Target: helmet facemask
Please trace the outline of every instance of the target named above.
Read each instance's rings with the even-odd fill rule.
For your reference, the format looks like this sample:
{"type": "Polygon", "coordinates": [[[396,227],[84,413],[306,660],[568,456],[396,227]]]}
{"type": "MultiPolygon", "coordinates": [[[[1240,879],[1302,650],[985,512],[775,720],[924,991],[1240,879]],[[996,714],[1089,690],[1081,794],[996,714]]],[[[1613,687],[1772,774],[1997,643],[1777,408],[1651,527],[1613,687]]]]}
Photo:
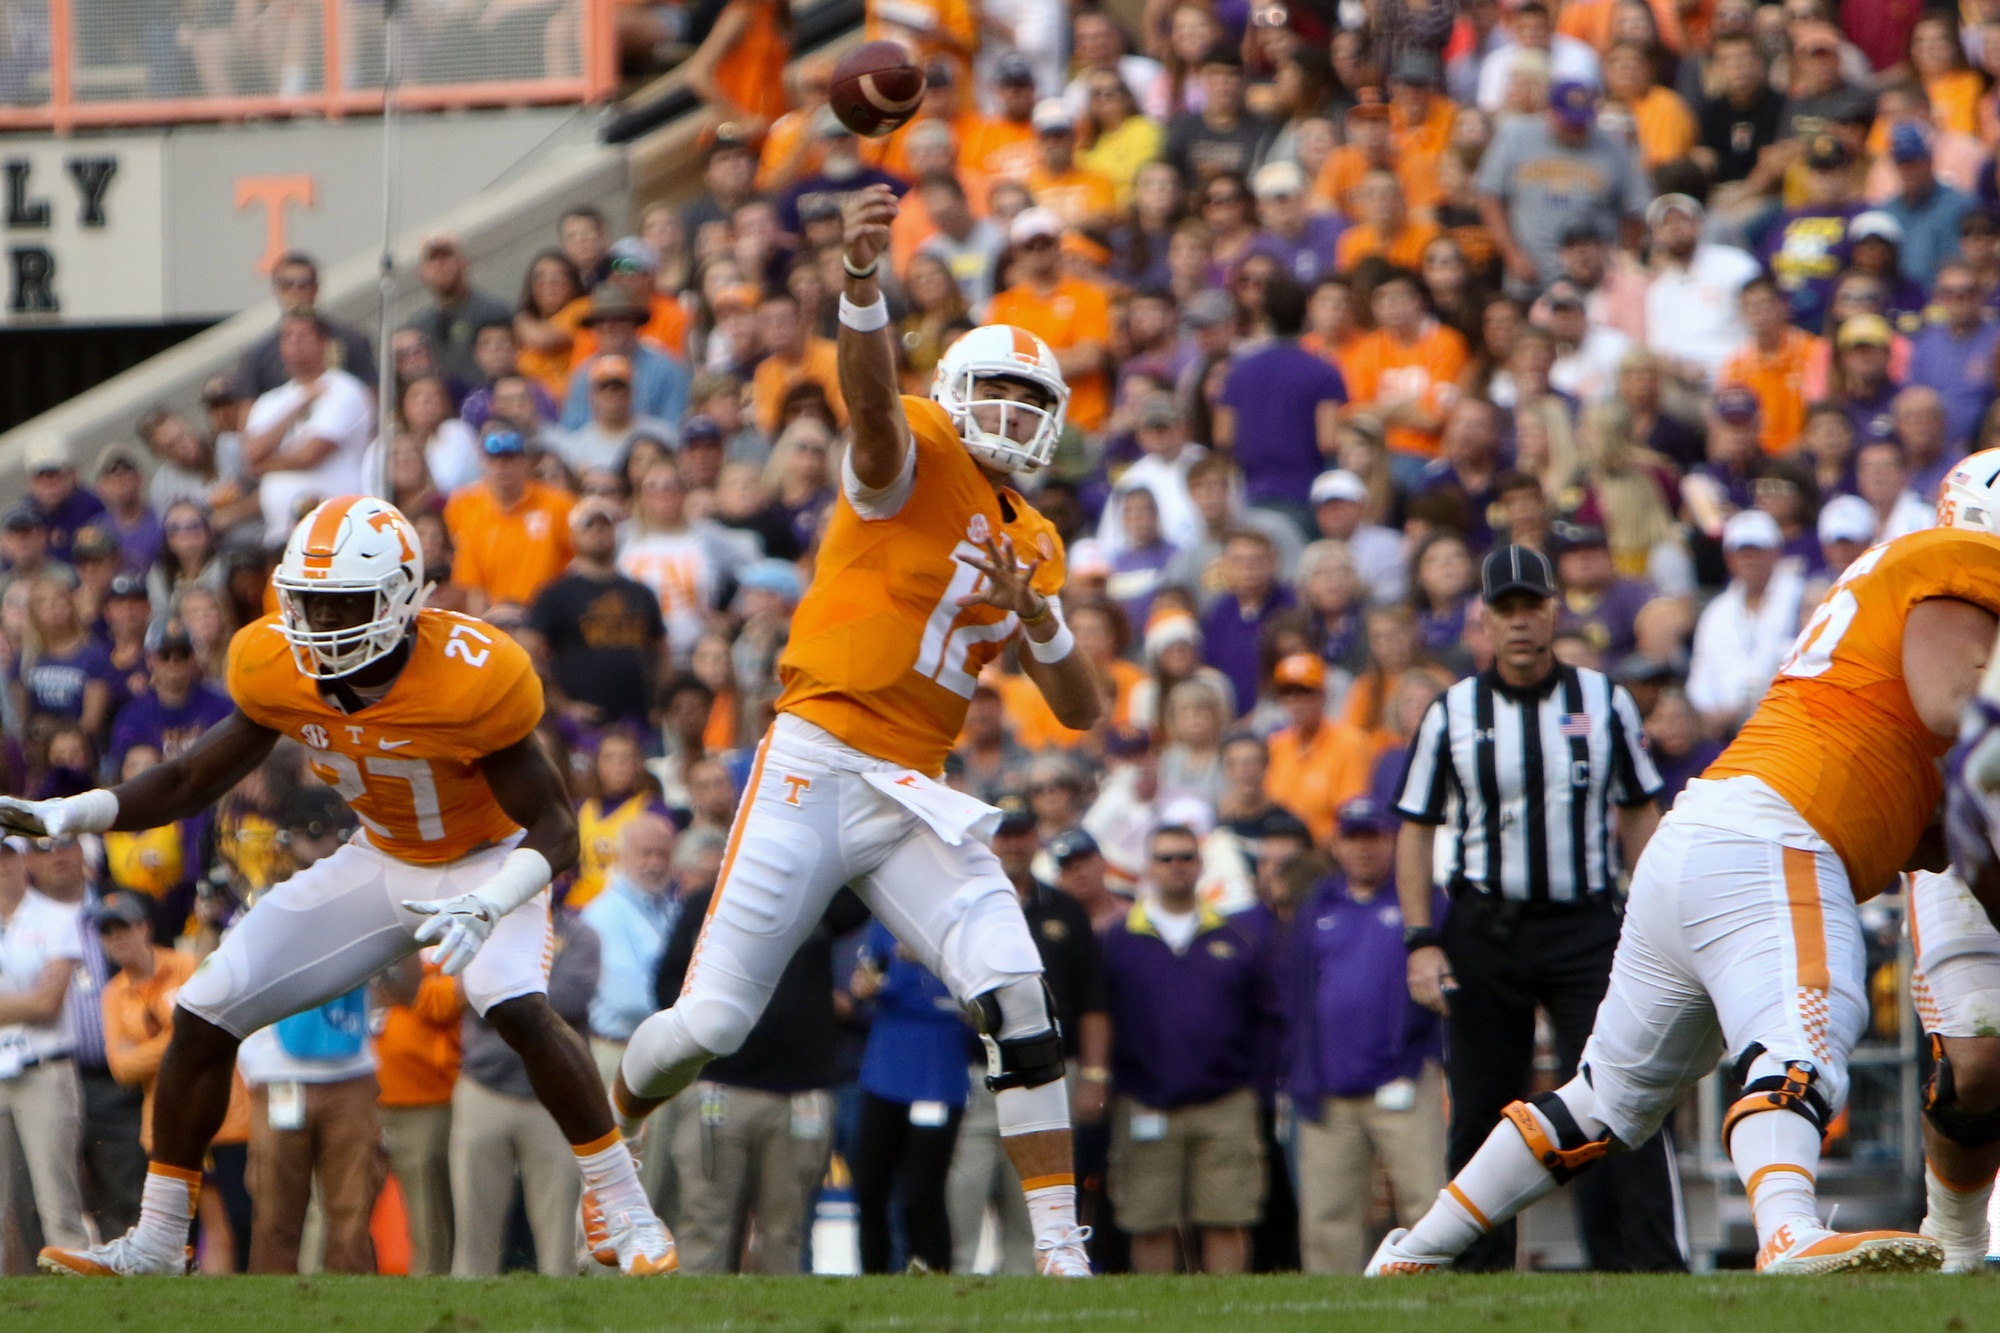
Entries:
{"type": "Polygon", "coordinates": [[[275,581],[284,635],[290,645],[296,665],[303,674],[318,681],[344,678],[387,656],[398,646],[433,585],[419,585],[400,570],[377,583],[314,583],[305,587],[280,575],[275,581]],[[365,622],[332,630],[312,629],[305,598],[322,595],[353,595],[372,596],[372,613],[365,622]]]}
{"type": "Polygon", "coordinates": [[[1009,472],[1031,474],[1046,466],[1052,459],[1062,428],[1062,404],[1049,405],[1047,388],[1028,380],[967,367],[950,388],[950,399],[945,403],[969,451],[983,461],[1009,472]],[[1002,379],[1030,386],[1043,402],[975,396],[980,381],[1002,379]]]}

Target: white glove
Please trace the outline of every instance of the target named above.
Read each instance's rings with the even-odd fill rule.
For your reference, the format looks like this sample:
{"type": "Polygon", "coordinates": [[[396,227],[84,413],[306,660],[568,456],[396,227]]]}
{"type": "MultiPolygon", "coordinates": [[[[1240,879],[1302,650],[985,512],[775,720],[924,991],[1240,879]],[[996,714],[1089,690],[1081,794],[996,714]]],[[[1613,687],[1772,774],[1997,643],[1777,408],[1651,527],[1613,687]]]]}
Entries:
{"type": "Polygon", "coordinates": [[[31,837],[63,837],[82,832],[101,832],[110,828],[117,818],[119,806],[116,796],[110,790],[98,789],[73,796],[39,801],[29,801],[0,796],[0,828],[31,837]]]}
{"type": "Polygon", "coordinates": [[[448,899],[426,900],[404,900],[401,905],[409,911],[429,918],[415,931],[415,939],[422,945],[438,944],[436,959],[444,975],[455,976],[463,972],[474,959],[503,914],[476,891],[448,899]]]}

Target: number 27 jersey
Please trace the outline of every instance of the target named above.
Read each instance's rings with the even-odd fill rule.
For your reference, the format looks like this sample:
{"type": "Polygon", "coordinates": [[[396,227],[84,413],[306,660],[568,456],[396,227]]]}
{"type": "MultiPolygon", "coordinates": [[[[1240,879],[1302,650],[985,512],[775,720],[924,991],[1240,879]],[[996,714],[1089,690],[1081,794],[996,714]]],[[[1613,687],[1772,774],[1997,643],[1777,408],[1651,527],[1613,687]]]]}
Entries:
{"type": "Polygon", "coordinates": [[[893,514],[865,518],[843,490],[821,543],[814,579],[794,615],[788,646],[778,665],[784,690],[776,708],[811,722],[868,755],[935,775],[959,732],[980,671],[1019,630],[1018,616],[983,604],[960,607],[957,600],[984,587],[985,577],[966,560],[985,559],[982,540],[1004,533],[1022,562],[1042,561],[1033,579],[1036,591],[1053,598],[1065,582],[1062,548],[1053,525],[1011,489],[998,493],[965,448],[947,414],[931,400],[905,396],[902,401],[915,448],[913,488],[893,514]]]}
{"type": "Polygon", "coordinates": [[[427,608],[419,613],[408,661],[386,696],[351,716],[324,699],[314,681],[299,670],[273,615],[240,629],[230,645],[228,690],[237,707],[252,721],[302,743],[315,773],[349,803],[375,848],[402,861],[425,865],[446,864],[519,831],[494,797],[478,764],[484,757],[519,741],[533,730],[543,716],[543,690],[527,654],[505,633],[471,617],[427,608]]]}
{"type": "Polygon", "coordinates": [[[1864,900],[1885,888],[1912,854],[1943,790],[1937,762],[1949,747],[1917,715],[1903,674],[1904,632],[1909,613],[1921,600],[1959,599],[2000,615],[2000,538],[1945,527],[1915,532],[1864,552],[1843,574],[1801,633],[1760,706],[1704,777],[1755,776],[1777,791],[1843,858],[1856,899],[1864,900]]]}

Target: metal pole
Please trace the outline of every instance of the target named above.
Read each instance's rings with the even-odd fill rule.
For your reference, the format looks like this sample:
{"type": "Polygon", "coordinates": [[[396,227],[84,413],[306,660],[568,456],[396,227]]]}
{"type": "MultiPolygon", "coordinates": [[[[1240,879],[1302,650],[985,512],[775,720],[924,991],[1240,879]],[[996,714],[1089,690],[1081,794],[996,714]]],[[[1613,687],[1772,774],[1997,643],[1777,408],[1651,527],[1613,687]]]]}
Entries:
{"type": "Polygon", "coordinates": [[[382,245],[379,266],[380,316],[378,342],[377,454],[375,474],[370,480],[371,491],[380,498],[392,498],[388,475],[388,456],[393,437],[396,402],[396,380],[393,355],[393,310],[396,293],[394,243],[397,214],[399,167],[398,89],[400,76],[400,26],[397,0],[383,0],[384,73],[383,80],[382,196],[383,200],[382,245]]]}

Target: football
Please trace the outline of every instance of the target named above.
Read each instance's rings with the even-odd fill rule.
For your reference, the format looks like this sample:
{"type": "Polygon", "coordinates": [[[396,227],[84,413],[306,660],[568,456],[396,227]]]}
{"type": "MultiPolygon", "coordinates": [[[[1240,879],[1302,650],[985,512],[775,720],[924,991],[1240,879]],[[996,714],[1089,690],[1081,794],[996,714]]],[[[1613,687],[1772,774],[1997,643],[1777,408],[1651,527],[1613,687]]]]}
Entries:
{"type": "Polygon", "coordinates": [[[919,107],[926,87],[923,71],[913,63],[907,50],[897,42],[881,40],[864,43],[845,56],[834,69],[829,88],[829,103],[840,122],[862,137],[875,138],[886,135],[907,122],[919,107]]]}

